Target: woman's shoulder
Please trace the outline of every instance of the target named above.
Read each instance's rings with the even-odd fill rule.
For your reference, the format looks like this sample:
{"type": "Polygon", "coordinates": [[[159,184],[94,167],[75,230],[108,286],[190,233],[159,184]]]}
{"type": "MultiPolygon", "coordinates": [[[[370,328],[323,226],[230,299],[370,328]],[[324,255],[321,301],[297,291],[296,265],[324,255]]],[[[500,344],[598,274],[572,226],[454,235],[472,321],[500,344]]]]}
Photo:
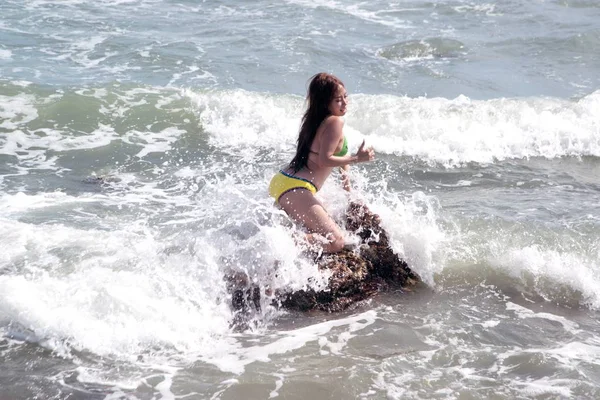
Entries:
{"type": "Polygon", "coordinates": [[[342,128],[344,124],[344,121],[342,117],[338,116],[331,115],[327,117],[326,117],[322,124],[322,126],[326,128],[326,129],[331,128],[342,128]]]}
{"type": "Polygon", "coordinates": [[[337,116],[328,116],[323,122],[320,129],[320,133],[318,132],[317,134],[323,137],[329,138],[329,140],[335,141],[339,140],[343,135],[343,131],[344,121],[341,117],[337,116]]]}

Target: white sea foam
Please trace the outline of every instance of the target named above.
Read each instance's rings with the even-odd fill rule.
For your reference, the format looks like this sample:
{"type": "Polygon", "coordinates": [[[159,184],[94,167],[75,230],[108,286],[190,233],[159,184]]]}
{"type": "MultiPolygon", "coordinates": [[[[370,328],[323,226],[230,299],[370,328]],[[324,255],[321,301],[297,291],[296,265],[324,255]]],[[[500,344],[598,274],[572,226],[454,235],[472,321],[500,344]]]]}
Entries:
{"type": "Polygon", "coordinates": [[[549,379],[545,378],[543,379],[539,379],[531,380],[530,382],[516,383],[513,385],[522,387],[521,392],[527,396],[533,396],[535,397],[545,395],[557,395],[566,398],[572,397],[572,390],[564,384],[571,385],[577,384],[574,381],[566,379],[549,379]]]}
{"type": "MultiPolygon", "coordinates": [[[[489,163],[499,160],[538,157],[554,158],[565,156],[600,156],[599,114],[600,90],[574,102],[550,98],[475,100],[462,96],[452,100],[437,98],[410,98],[385,95],[353,95],[345,128],[350,137],[355,139],[365,137],[377,152],[414,157],[430,163],[440,163],[450,167],[470,162],[489,163]]],[[[186,91],[185,95],[189,96],[198,108],[205,129],[220,146],[266,148],[292,152],[303,104],[299,97],[275,96],[235,90],[234,91],[198,93],[186,91]]]]}
{"type": "Polygon", "coordinates": [[[16,130],[4,135],[0,134],[0,146],[0,153],[16,156],[19,160],[18,168],[26,170],[30,168],[41,169],[57,169],[55,163],[57,156],[48,157],[47,151],[61,151],[91,149],[108,145],[114,139],[119,137],[110,126],[99,124],[99,128],[85,135],[70,135],[63,131],[49,128],[41,128],[32,133],[26,133],[21,130],[16,130]]]}
{"type": "Polygon", "coordinates": [[[578,324],[568,320],[566,318],[549,313],[541,312],[534,312],[526,308],[511,302],[506,302],[506,309],[510,311],[515,311],[520,318],[538,318],[550,320],[555,321],[561,323],[566,330],[574,334],[578,333],[578,324]]]}
{"type": "MultiPolygon", "coordinates": [[[[253,160],[266,149],[273,150],[282,164],[292,158],[298,127],[298,120],[303,101],[297,97],[279,96],[251,93],[243,91],[197,93],[185,91],[199,111],[201,121],[213,144],[224,150],[240,153],[243,159],[253,160]]],[[[442,213],[435,197],[420,193],[414,193],[407,198],[401,197],[395,192],[386,190],[386,182],[366,183],[362,174],[353,168],[351,179],[362,190],[372,190],[375,194],[366,196],[372,209],[381,216],[390,235],[394,251],[401,257],[405,258],[426,283],[434,286],[434,277],[443,267],[445,249],[449,246],[449,238],[441,224],[442,213]]],[[[375,118],[357,120],[359,113],[348,116],[345,132],[349,139],[351,152],[356,151],[363,138],[375,146],[381,145],[373,135],[365,135],[357,129],[357,125],[366,124],[367,129],[381,122],[375,118]]],[[[337,185],[326,185],[318,194],[331,214],[341,219],[347,203],[344,192],[337,185]]],[[[395,98],[391,101],[402,103],[404,98],[395,98]]],[[[461,186],[470,185],[468,181],[460,181],[461,186]]],[[[385,147],[390,151],[397,143],[385,147]]],[[[384,110],[388,105],[382,100],[384,110]]],[[[386,99],[376,95],[377,100],[386,99]]],[[[412,107],[409,101],[407,107],[412,107]]]]}
{"type": "MultiPolygon", "coordinates": [[[[1,225],[16,238],[14,248],[10,256],[11,262],[24,265],[23,275],[0,275],[0,320],[12,322],[13,335],[18,335],[18,326],[28,333],[26,339],[39,342],[68,357],[71,348],[84,349],[100,355],[115,355],[122,358],[135,360],[136,355],[143,354],[152,343],[159,343],[175,351],[200,350],[206,346],[213,347],[220,341],[214,335],[221,336],[228,331],[229,308],[226,303],[214,300],[224,296],[221,274],[211,259],[198,253],[198,258],[160,255],[161,244],[157,243],[150,232],[129,230],[107,232],[78,230],[59,225],[51,226],[34,226],[21,223],[8,223],[1,225]],[[61,255],[54,255],[54,248],[62,248],[61,255]],[[202,279],[190,278],[201,271],[202,279]]],[[[210,254],[205,247],[203,255],[210,254]]]]}
{"type": "MultiPolygon", "coordinates": [[[[507,359],[514,357],[529,357],[529,355],[540,355],[553,364],[559,369],[563,369],[569,373],[573,371],[580,371],[580,365],[596,365],[600,356],[600,350],[597,337],[593,336],[583,341],[575,340],[568,343],[559,343],[554,347],[544,348],[518,348],[512,349],[498,355],[498,361],[499,367],[497,372],[503,375],[512,369],[510,365],[505,365],[507,359]]],[[[544,377],[538,379],[525,377],[521,379],[511,380],[509,384],[510,388],[526,396],[557,395],[564,397],[571,397],[573,388],[581,385],[581,380],[565,378],[544,377]]],[[[521,307],[508,306],[509,309],[513,309],[520,313],[522,312],[521,307]]],[[[527,317],[531,314],[526,310],[524,313],[527,317]]],[[[585,374],[581,374],[586,382],[585,374]]]]}
{"type": "Polygon", "coordinates": [[[368,3],[351,4],[335,1],[328,1],[320,0],[316,1],[300,0],[286,0],[289,3],[311,8],[316,8],[320,7],[333,10],[342,13],[350,15],[364,21],[383,25],[390,28],[399,29],[406,29],[411,27],[412,25],[409,21],[398,18],[388,14],[387,10],[383,11],[370,11],[363,6],[368,3]]]}
{"type": "Polygon", "coordinates": [[[596,337],[585,342],[575,341],[545,351],[545,353],[560,360],[565,365],[582,362],[588,363],[591,365],[596,365],[600,359],[600,346],[598,342],[598,338],[596,337]]]}
{"type": "Polygon", "coordinates": [[[498,257],[489,261],[496,267],[522,281],[525,286],[534,290],[539,294],[550,299],[554,298],[557,288],[566,288],[581,295],[583,303],[593,308],[600,308],[600,276],[596,267],[596,261],[589,259],[583,255],[543,248],[539,246],[527,246],[522,248],[513,248],[503,249],[498,257]]]}
{"type": "MultiPolygon", "coordinates": [[[[14,96],[0,96],[0,126],[9,132],[0,133],[0,153],[14,156],[20,161],[14,168],[23,169],[25,174],[28,168],[47,169],[56,169],[55,163],[57,156],[48,157],[48,152],[64,152],[74,150],[85,150],[103,147],[117,140],[140,146],[138,157],[142,158],[153,152],[166,153],[184,131],[176,127],[168,127],[154,133],[152,126],[146,126],[147,130],[141,131],[134,129],[123,132],[115,132],[115,126],[104,124],[99,117],[96,128],[86,132],[81,131],[76,127],[80,122],[69,121],[64,124],[54,124],[50,127],[40,127],[30,128],[29,124],[39,119],[39,107],[47,108],[73,100],[60,91],[49,96],[41,99],[29,94],[18,94],[14,96]]],[[[136,88],[122,92],[113,88],[94,88],[75,91],[78,96],[82,96],[84,102],[90,100],[89,104],[95,106],[93,99],[101,100],[98,112],[113,119],[122,119],[133,110],[143,107],[152,101],[157,109],[164,109],[178,98],[176,91],[168,90],[136,88]],[[117,101],[113,100],[116,95],[117,101]]],[[[87,131],[94,126],[93,122],[81,124],[87,131]]],[[[162,112],[177,112],[179,109],[174,108],[162,112]]]]}
{"type": "MultiPolygon", "coordinates": [[[[6,96],[0,95],[0,122],[1,120],[0,127],[9,130],[13,130],[30,122],[38,117],[37,109],[34,105],[34,98],[32,95],[24,94],[19,94],[15,96],[6,96]]],[[[2,152],[4,145],[0,149],[2,152]]],[[[0,135],[1,139],[4,135],[0,135]]]]}
{"type": "Polygon", "coordinates": [[[458,6],[453,7],[454,10],[460,13],[470,13],[468,12],[477,13],[483,13],[489,16],[500,16],[504,14],[495,12],[496,4],[492,3],[485,3],[483,4],[466,4],[458,6]]]}
{"type": "Polygon", "coordinates": [[[442,213],[437,199],[420,192],[416,192],[406,198],[388,192],[387,202],[380,199],[373,199],[371,205],[374,212],[381,216],[383,226],[389,234],[392,248],[397,255],[407,261],[413,271],[417,273],[424,282],[433,287],[435,283],[434,276],[443,269],[446,250],[450,244],[450,236],[442,226],[442,213]]]}
{"type": "MultiPolygon", "coordinates": [[[[352,97],[351,111],[347,118],[345,129],[354,151],[363,136],[379,152],[411,156],[433,163],[442,163],[449,166],[470,162],[491,162],[495,160],[539,156],[551,158],[565,156],[600,155],[600,137],[597,133],[599,91],[574,102],[551,99],[502,99],[476,102],[463,96],[453,100],[356,95],[352,97]]],[[[222,148],[244,149],[244,157],[253,158],[263,149],[275,149],[276,153],[289,153],[282,160],[288,160],[293,153],[293,143],[297,134],[297,119],[302,106],[301,99],[294,97],[277,97],[240,91],[222,93],[187,93],[198,107],[204,127],[216,145],[222,148]]],[[[387,196],[378,188],[378,196],[370,200],[376,212],[382,215],[385,226],[391,234],[394,250],[406,259],[427,283],[433,285],[434,277],[443,267],[446,249],[452,248],[451,239],[440,225],[441,211],[435,208],[435,199],[422,195],[407,202],[391,194],[387,196]],[[420,215],[427,201],[429,211],[420,215]]],[[[575,278],[565,280],[569,286],[581,291],[591,304],[598,304],[597,279],[590,275],[591,265],[578,268],[582,261],[574,259],[572,263],[579,272],[575,278]]],[[[557,282],[565,282],[564,271],[559,265],[569,260],[559,255],[550,271],[537,262],[530,265],[522,260],[508,263],[513,271],[535,268],[534,275],[550,277],[557,282]]],[[[320,194],[333,214],[341,214],[342,210],[336,209],[340,196],[327,186],[320,194]]],[[[361,183],[361,175],[353,175],[353,181],[361,183]]],[[[457,185],[468,186],[471,182],[464,180],[457,185]]],[[[540,258],[553,257],[549,252],[540,258]]]]}
{"type": "Polygon", "coordinates": [[[434,98],[421,98],[413,99],[380,95],[374,96],[354,95],[347,123],[368,137],[376,150],[383,153],[415,157],[430,162],[451,166],[469,162],[491,163],[497,160],[536,157],[554,158],[564,156],[600,156],[600,136],[598,132],[598,104],[600,92],[595,92],[576,102],[554,99],[535,98],[531,99],[501,99],[478,101],[461,96],[453,100],[434,98]],[[369,114],[369,118],[361,117],[369,114]]]}
{"type": "Polygon", "coordinates": [[[8,60],[12,59],[12,52],[9,50],[0,48],[0,60],[8,60]]]}
{"type": "MultiPolygon", "coordinates": [[[[600,91],[574,102],[566,102],[550,99],[473,101],[463,97],[454,100],[432,99],[412,99],[390,96],[355,96],[345,129],[350,141],[351,151],[355,151],[363,137],[380,152],[402,154],[451,165],[463,162],[522,156],[525,152],[552,157],[573,153],[579,156],[593,153],[598,145],[596,136],[598,111],[596,106],[600,100],[600,91]],[[579,129],[572,129],[573,140],[565,141],[558,137],[541,139],[548,131],[572,122],[574,114],[579,118],[579,129]],[[538,119],[526,117],[537,110],[553,123],[533,129],[531,123],[538,119]],[[478,136],[471,125],[483,126],[484,122],[503,127],[478,136]],[[423,124],[435,125],[440,131],[432,133],[415,128],[423,124]],[[361,117],[361,109],[367,109],[370,118],[361,117]],[[463,139],[465,132],[471,135],[471,140],[463,139]]],[[[186,89],[182,94],[194,107],[211,144],[223,151],[235,154],[251,164],[266,153],[278,163],[288,162],[293,153],[303,101],[297,96],[264,94],[238,90],[200,93],[186,89]]],[[[426,283],[434,286],[434,276],[442,270],[452,239],[442,212],[435,198],[422,193],[402,194],[386,190],[386,182],[366,182],[360,169],[352,169],[352,179],[362,190],[374,210],[383,217],[384,225],[390,233],[394,250],[405,258],[426,283]]],[[[105,146],[116,139],[141,146],[137,154],[141,159],[153,152],[166,153],[185,131],[174,127],[155,132],[133,130],[118,135],[111,126],[99,124],[99,128],[85,135],[70,135],[55,129],[39,129],[34,136],[17,130],[6,136],[2,148],[4,154],[19,155],[22,167],[33,166],[51,168],[55,159],[46,159],[44,148],[58,152],[77,149],[89,149],[105,146]]],[[[591,272],[591,264],[579,259],[570,261],[568,254],[541,254],[539,259],[548,258],[555,267],[545,269],[537,260],[530,265],[523,261],[528,249],[517,250],[499,265],[519,276],[524,271],[562,282],[583,294],[585,301],[594,306],[598,306],[598,280],[591,272]],[[564,280],[559,264],[566,262],[573,264],[578,272],[575,278],[564,280]]],[[[179,95],[171,90],[135,89],[118,94],[119,101],[103,105],[102,114],[121,117],[137,107],[146,105],[151,96],[159,95],[155,106],[162,110],[178,99],[179,95]]],[[[254,204],[256,190],[267,186],[270,175],[267,170],[263,182],[251,183],[240,191],[239,174],[227,176],[219,184],[205,186],[218,199],[233,199],[233,210],[241,204],[254,204]]],[[[9,123],[23,127],[37,116],[33,98],[24,95],[7,100],[15,105],[5,108],[9,123]],[[16,111],[23,104],[23,111],[16,111]]],[[[122,200],[141,205],[148,198],[161,203],[184,204],[189,201],[140,192],[155,186],[149,185],[123,193],[122,200]]],[[[335,185],[326,185],[319,195],[334,215],[341,216],[345,202],[343,192],[335,185]]],[[[281,285],[304,282],[315,272],[311,271],[301,278],[296,275],[285,277],[281,285]]],[[[182,219],[174,218],[169,224],[190,222],[199,216],[181,214],[182,219]]],[[[285,254],[278,249],[294,248],[290,242],[268,250],[279,257],[285,254]]],[[[267,244],[282,232],[270,233],[266,227],[261,233],[267,244]]],[[[107,91],[97,90],[91,94],[96,98],[107,99],[107,91]]],[[[228,166],[213,164],[211,175],[228,166]]],[[[222,209],[223,205],[212,204],[216,210],[207,210],[206,215],[222,209]]],[[[207,171],[188,172],[202,177],[207,171]]],[[[457,185],[468,186],[470,181],[463,180],[457,185]]],[[[180,176],[183,181],[194,180],[180,176]]]]}
{"type": "Polygon", "coordinates": [[[221,5],[215,8],[213,12],[215,16],[222,18],[228,18],[233,17],[240,18],[238,17],[247,18],[253,18],[251,17],[260,18],[264,18],[265,14],[265,11],[261,9],[257,9],[259,10],[248,8],[245,4],[241,6],[232,7],[221,5]]]}
{"type": "Polygon", "coordinates": [[[32,85],[32,82],[23,80],[19,80],[15,81],[11,81],[11,84],[22,87],[26,87],[32,85]]]}
{"type": "Polygon", "coordinates": [[[178,73],[174,73],[171,80],[169,81],[168,86],[174,85],[178,81],[185,75],[194,75],[190,79],[193,81],[210,81],[216,84],[216,77],[208,71],[197,72],[201,70],[197,65],[187,66],[187,71],[178,73]]]}
{"type": "Polygon", "coordinates": [[[274,339],[267,344],[244,348],[236,348],[233,353],[230,349],[223,353],[223,349],[216,349],[212,352],[204,353],[201,357],[204,361],[216,365],[222,370],[239,374],[243,372],[246,365],[256,362],[268,362],[272,356],[287,353],[302,347],[308,343],[315,341],[337,352],[341,351],[347,341],[352,337],[352,333],[361,330],[374,323],[377,318],[377,311],[371,310],[357,315],[324,322],[293,330],[275,333],[270,336],[274,339]],[[347,330],[339,335],[337,343],[332,343],[327,339],[323,339],[332,329],[347,326],[347,330]]]}
{"type": "MultiPolygon", "coordinates": [[[[256,188],[265,186],[266,182],[250,180],[241,185],[236,176],[229,175],[218,181],[211,181],[212,172],[223,172],[223,164],[207,163],[207,170],[194,171],[187,167],[175,174],[181,181],[165,191],[154,182],[144,182],[117,171],[114,176],[120,180],[113,189],[123,188],[116,197],[105,193],[93,193],[71,196],[61,192],[32,194],[17,193],[0,196],[2,222],[0,267],[20,274],[0,276],[0,322],[12,321],[8,335],[39,343],[68,358],[72,349],[84,349],[97,354],[133,360],[157,342],[165,349],[164,357],[189,351],[199,355],[215,350],[230,351],[229,325],[232,315],[222,275],[229,269],[245,271],[253,281],[276,290],[298,289],[307,287],[322,288],[328,276],[319,272],[317,266],[302,257],[288,226],[279,224],[279,213],[265,195],[256,200],[256,188]],[[189,236],[183,228],[171,239],[158,239],[159,231],[148,227],[146,211],[149,215],[176,207],[194,207],[185,213],[176,213],[163,227],[178,223],[182,226],[194,225],[194,233],[189,236]],[[86,220],[85,226],[98,225],[101,229],[82,229],[70,225],[79,219],[65,218],[65,224],[55,223],[39,225],[16,222],[19,218],[37,214],[73,214],[86,220]],[[86,211],[91,204],[108,208],[135,207],[137,213],[124,218],[95,216],[96,206],[86,211]],[[272,214],[269,224],[255,220],[263,213],[272,214]],[[189,249],[185,252],[164,252],[171,247],[189,249]],[[190,185],[203,185],[187,192],[188,179],[190,185]]],[[[270,316],[270,298],[263,295],[263,315],[256,316],[265,324],[270,316]]],[[[339,351],[349,336],[342,336],[331,348],[339,351]]]]}
{"type": "MultiPolygon", "coordinates": [[[[355,94],[345,124],[353,152],[364,136],[390,164],[411,162],[450,167],[473,163],[495,163],[490,169],[512,167],[497,160],[598,156],[600,91],[577,100],[566,100],[571,94],[597,89],[593,57],[597,34],[584,35],[596,16],[592,1],[567,3],[588,9],[564,8],[558,30],[531,40],[531,27],[520,11],[531,11],[526,0],[518,7],[468,0],[445,3],[290,1],[265,7],[234,1],[220,7],[153,0],[6,0],[0,24],[8,40],[0,49],[0,61],[6,61],[6,93],[23,92],[0,99],[0,151],[4,167],[0,202],[0,334],[36,342],[67,358],[78,348],[85,353],[55,364],[52,354],[42,354],[52,369],[83,362],[83,367],[54,376],[68,393],[91,396],[114,389],[107,399],[146,397],[164,398],[231,397],[228,393],[183,393],[207,356],[225,371],[250,372],[236,380],[208,365],[222,390],[234,385],[269,385],[261,397],[287,397],[295,385],[328,385],[340,369],[350,375],[339,396],[360,393],[362,398],[487,397],[567,397],[592,395],[599,385],[589,379],[600,356],[587,309],[573,315],[580,324],[550,313],[532,313],[495,298],[501,312],[485,314],[478,303],[467,310],[435,305],[440,296],[427,297],[421,292],[393,300],[395,309],[409,307],[402,323],[414,324],[413,315],[426,312],[428,320],[416,330],[434,350],[391,349],[387,359],[370,358],[369,348],[350,348],[355,336],[376,335],[379,327],[399,320],[373,322],[377,315],[357,315],[286,332],[262,331],[254,338],[229,333],[230,308],[222,277],[225,266],[248,272],[252,280],[279,289],[323,285],[314,263],[303,260],[286,216],[276,211],[264,191],[273,170],[293,155],[303,100],[300,96],[241,91],[202,91],[218,85],[259,90],[291,91],[317,64],[327,68],[333,52],[345,67],[341,73],[369,93],[390,93],[404,82],[414,83],[398,90],[420,94],[424,84],[441,94],[467,90],[474,98],[439,99],[355,94]],[[531,364],[528,371],[508,370],[495,357],[508,347],[485,342],[499,340],[506,321],[516,322],[549,322],[568,332],[541,350],[522,345],[549,364],[531,364]],[[470,48],[468,57],[416,56],[400,67],[373,55],[376,48],[403,40],[463,35],[467,43],[479,42],[501,12],[508,27],[485,45],[470,48]],[[108,82],[192,86],[182,101],[162,87],[132,91],[101,86],[108,82]],[[175,379],[176,370],[154,368],[147,360],[169,363],[174,359],[192,364],[192,374],[175,379]],[[565,97],[473,99],[536,92],[565,97]],[[64,104],[45,93],[57,86],[68,92],[64,104]],[[556,48],[555,37],[572,37],[575,48],[556,48]],[[98,183],[80,183],[81,174],[99,174],[98,183]],[[72,97],[71,87],[100,86],[74,92],[87,98],[72,97]],[[493,82],[486,67],[516,74],[494,74],[493,82]],[[311,362],[324,359],[327,365],[321,370],[311,362]],[[281,359],[297,371],[277,366],[281,359]],[[187,140],[203,150],[185,148],[187,140]],[[505,85],[530,79],[525,86],[505,85]]],[[[448,213],[428,191],[412,193],[373,178],[382,163],[351,168],[357,195],[382,217],[395,249],[432,286],[450,251],[473,251],[478,266],[487,273],[509,275],[512,283],[561,303],[564,292],[598,306],[597,243],[579,250],[548,246],[506,245],[493,234],[472,247],[459,249],[448,213]]],[[[347,197],[332,181],[317,195],[339,219],[347,197]]],[[[462,195],[478,189],[485,175],[468,188],[470,177],[440,183],[440,190],[462,195]]],[[[556,4],[546,2],[534,11],[547,21],[556,17],[556,4]]],[[[15,386],[29,386],[27,374],[15,374],[15,386]]],[[[268,324],[268,297],[257,319],[268,324]]],[[[519,176],[517,186],[527,191],[529,181],[519,176]]],[[[476,286],[472,293],[485,293],[489,289],[476,286]]],[[[314,316],[295,320],[308,325],[314,316]]],[[[593,229],[594,211],[586,212],[593,229]]],[[[560,159],[543,165],[564,165],[560,159]]],[[[452,287],[441,298],[452,298],[452,287]]]]}
{"type": "Polygon", "coordinates": [[[163,153],[168,152],[171,148],[172,143],[176,141],[185,131],[174,127],[168,127],[159,132],[146,132],[130,131],[121,139],[125,142],[135,144],[142,144],[142,150],[136,154],[137,157],[142,158],[150,153],[154,152],[163,153]]]}
{"type": "Polygon", "coordinates": [[[256,152],[262,149],[274,149],[278,151],[284,150],[290,153],[293,149],[293,143],[299,126],[298,122],[301,112],[302,100],[294,96],[276,96],[268,94],[260,94],[238,90],[215,92],[198,93],[187,90],[183,94],[189,97],[194,105],[198,110],[201,121],[211,140],[214,145],[222,148],[245,149],[240,155],[244,158],[254,159],[256,152]]]}
{"type": "MultiPolygon", "coordinates": [[[[431,163],[440,163],[450,167],[470,162],[487,163],[511,158],[579,156],[600,156],[599,114],[600,92],[595,92],[575,102],[552,99],[502,99],[483,101],[473,101],[463,96],[453,100],[357,95],[353,96],[349,114],[346,119],[346,131],[354,150],[363,137],[375,148],[376,152],[413,157],[431,163]]],[[[200,93],[187,90],[182,95],[189,99],[197,110],[204,129],[215,146],[240,153],[244,159],[251,161],[263,150],[275,150],[274,154],[287,162],[293,153],[303,102],[300,97],[255,93],[238,90],[200,93]]],[[[112,127],[100,124],[98,129],[85,135],[68,135],[60,129],[40,128],[37,135],[25,135],[23,129],[38,116],[35,97],[22,94],[15,96],[3,96],[0,100],[0,115],[3,119],[1,127],[17,131],[10,135],[0,135],[4,140],[0,149],[6,155],[33,148],[46,148],[58,151],[101,147],[118,138],[112,127]]],[[[119,116],[145,103],[142,92],[129,91],[119,97],[120,103],[102,106],[100,112],[119,116]]],[[[155,137],[140,152],[141,157],[152,151],[164,151],[168,147],[152,148],[164,140],[169,143],[177,137],[172,129],[166,129],[161,133],[152,133],[155,137]]],[[[124,138],[146,136],[132,130],[124,138]]],[[[169,100],[174,93],[162,92],[169,100]]],[[[149,94],[156,94],[161,92],[144,90],[149,94]]],[[[33,158],[36,150],[32,150],[28,158],[33,158]]]]}

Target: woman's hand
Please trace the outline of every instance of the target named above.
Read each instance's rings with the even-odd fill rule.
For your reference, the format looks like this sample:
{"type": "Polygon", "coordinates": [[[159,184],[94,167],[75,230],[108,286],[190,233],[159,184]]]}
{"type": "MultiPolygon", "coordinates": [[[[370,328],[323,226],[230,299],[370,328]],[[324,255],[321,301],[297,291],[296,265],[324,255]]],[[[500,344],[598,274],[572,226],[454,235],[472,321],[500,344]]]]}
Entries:
{"type": "Polygon", "coordinates": [[[374,160],[375,154],[373,149],[370,145],[368,148],[365,148],[365,141],[363,138],[363,141],[355,155],[356,157],[356,162],[365,162],[374,160]]]}

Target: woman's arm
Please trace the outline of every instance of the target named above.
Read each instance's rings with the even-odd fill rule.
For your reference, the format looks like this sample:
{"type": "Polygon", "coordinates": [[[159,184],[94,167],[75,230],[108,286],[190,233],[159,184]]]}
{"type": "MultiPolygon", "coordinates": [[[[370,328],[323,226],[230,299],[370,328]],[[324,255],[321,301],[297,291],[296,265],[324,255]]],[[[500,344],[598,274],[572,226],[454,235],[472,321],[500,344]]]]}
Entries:
{"type": "Polygon", "coordinates": [[[340,167],[340,171],[341,175],[343,189],[349,192],[351,191],[351,188],[349,176],[349,165],[345,165],[340,167]]]}
{"type": "Polygon", "coordinates": [[[332,116],[328,118],[325,122],[324,130],[321,139],[319,150],[318,163],[319,167],[341,167],[353,163],[370,161],[374,159],[374,150],[370,147],[365,149],[365,142],[363,142],[355,155],[334,156],[337,147],[343,136],[343,129],[344,121],[339,117],[332,116]]]}

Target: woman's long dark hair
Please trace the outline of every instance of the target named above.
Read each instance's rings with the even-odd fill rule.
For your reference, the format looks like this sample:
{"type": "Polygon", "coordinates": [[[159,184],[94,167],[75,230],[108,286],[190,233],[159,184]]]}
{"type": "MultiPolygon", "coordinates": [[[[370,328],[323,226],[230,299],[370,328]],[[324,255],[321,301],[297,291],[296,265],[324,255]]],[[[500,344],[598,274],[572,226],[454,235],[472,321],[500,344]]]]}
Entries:
{"type": "Polygon", "coordinates": [[[294,172],[298,172],[302,168],[307,165],[310,149],[318,128],[323,121],[330,113],[328,108],[339,87],[345,85],[336,77],[327,73],[318,73],[312,77],[308,89],[307,97],[308,107],[302,118],[301,126],[297,143],[297,151],[289,166],[294,172]]]}

